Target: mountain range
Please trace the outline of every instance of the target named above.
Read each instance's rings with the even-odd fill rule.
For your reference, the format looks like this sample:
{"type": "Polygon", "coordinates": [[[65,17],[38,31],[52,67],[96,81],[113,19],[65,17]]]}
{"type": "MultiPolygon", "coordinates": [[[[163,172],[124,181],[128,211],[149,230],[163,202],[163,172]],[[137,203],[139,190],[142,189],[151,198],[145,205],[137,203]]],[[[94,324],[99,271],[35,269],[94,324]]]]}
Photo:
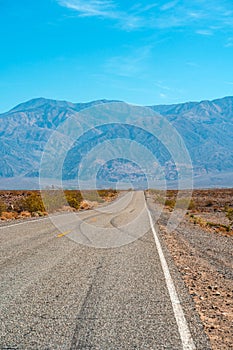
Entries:
{"type": "MultiPolygon", "coordinates": [[[[174,126],[183,139],[190,155],[193,164],[194,178],[205,187],[218,186],[232,186],[231,177],[233,170],[233,97],[225,97],[211,101],[191,102],[179,104],[145,106],[145,116],[149,107],[153,111],[155,120],[157,115],[161,115],[174,126]]],[[[59,101],[42,98],[37,98],[21,104],[15,107],[8,112],[0,114],[0,188],[11,187],[15,179],[22,181],[29,179],[30,187],[33,179],[38,179],[41,159],[44,149],[52,133],[64,122],[70,118],[79,118],[79,112],[88,108],[109,103],[114,103],[119,101],[100,100],[87,103],[74,103],[63,101],[59,101]]],[[[101,142],[112,139],[117,135],[134,140],[136,136],[140,143],[145,146],[156,144],[156,156],[163,164],[166,180],[171,181],[176,180],[177,172],[171,158],[160,144],[146,135],[140,130],[135,131],[130,127],[122,127],[114,125],[110,129],[105,127],[93,131],[84,136],[73,145],[64,164],[63,178],[68,181],[74,179],[82,157],[101,142]]],[[[139,169],[137,165],[123,159],[118,159],[103,165],[99,174],[99,181],[104,183],[110,181],[115,182],[127,177],[129,182],[144,180],[145,174],[139,169]]],[[[145,117],[142,124],[146,127],[147,121],[145,117]]],[[[154,148],[150,146],[152,153],[154,148]]],[[[85,122],[80,119],[80,123],[85,122]]]]}

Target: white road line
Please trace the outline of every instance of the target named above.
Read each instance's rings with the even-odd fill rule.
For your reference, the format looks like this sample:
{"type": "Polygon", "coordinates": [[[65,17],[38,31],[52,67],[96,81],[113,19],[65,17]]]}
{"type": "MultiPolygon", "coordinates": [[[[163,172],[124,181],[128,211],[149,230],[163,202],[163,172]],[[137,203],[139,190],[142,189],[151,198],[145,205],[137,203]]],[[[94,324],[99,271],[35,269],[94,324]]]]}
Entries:
{"type": "Polygon", "coordinates": [[[8,228],[21,225],[31,223],[42,221],[46,219],[48,219],[48,217],[45,217],[47,218],[43,218],[34,220],[27,220],[27,221],[14,224],[0,226],[0,229],[8,228]]]}
{"type": "Polygon", "coordinates": [[[182,342],[183,350],[195,350],[196,348],[191,335],[182,307],[175,288],[164,254],[157,234],[155,230],[154,225],[151,214],[146,204],[148,214],[151,227],[154,237],[157,249],[165,278],[173,309],[174,314],[176,319],[180,336],[182,342]]]}
{"type": "MultiPolygon", "coordinates": [[[[26,224],[38,222],[46,220],[49,220],[51,217],[58,216],[58,215],[49,216],[51,215],[47,216],[43,218],[31,220],[27,220],[22,222],[17,223],[8,225],[4,225],[0,226],[0,230],[6,228],[8,228],[21,225],[26,224]]],[[[59,216],[67,215],[69,214],[65,213],[63,214],[59,214],[59,216]]]]}

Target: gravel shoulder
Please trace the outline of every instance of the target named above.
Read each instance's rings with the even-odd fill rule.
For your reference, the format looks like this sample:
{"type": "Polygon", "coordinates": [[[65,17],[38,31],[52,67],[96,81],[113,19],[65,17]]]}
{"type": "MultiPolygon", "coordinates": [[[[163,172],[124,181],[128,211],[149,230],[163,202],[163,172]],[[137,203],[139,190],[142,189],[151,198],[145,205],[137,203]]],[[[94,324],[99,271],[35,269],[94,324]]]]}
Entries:
{"type": "MultiPolygon", "coordinates": [[[[162,212],[158,221],[158,229],[162,240],[168,252],[176,266],[189,293],[196,310],[203,325],[205,332],[209,339],[211,345],[211,349],[216,350],[222,349],[226,350],[233,349],[233,338],[232,334],[233,314],[233,258],[232,253],[233,249],[233,236],[224,234],[215,230],[208,230],[192,222],[187,214],[184,219],[174,231],[170,232],[165,228],[172,212],[165,208],[162,212]]],[[[157,204],[153,200],[152,195],[148,200],[151,207],[155,212],[157,204]]]]}

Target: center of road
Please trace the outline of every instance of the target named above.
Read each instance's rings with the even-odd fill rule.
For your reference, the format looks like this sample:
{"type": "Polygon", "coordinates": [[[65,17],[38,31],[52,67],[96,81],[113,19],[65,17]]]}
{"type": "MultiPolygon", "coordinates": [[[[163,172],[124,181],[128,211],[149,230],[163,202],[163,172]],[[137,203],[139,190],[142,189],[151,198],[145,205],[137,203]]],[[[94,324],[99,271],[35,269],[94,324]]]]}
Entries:
{"type": "MultiPolygon", "coordinates": [[[[1,319],[5,330],[0,342],[0,347],[40,350],[49,349],[79,350],[83,349],[108,350],[192,350],[196,349],[190,330],[190,318],[185,317],[182,303],[165,257],[159,237],[155,230],[151,214],[147,206],[143,191],[129,194],[113,204],[99,210],[84,211],[75,215],[56,215],[50,223],[48,219],[3,227],[0,231],[2,256],[1,261],[1,319]]],[[[192,333],[198,334],[198,327],[192,320],[192,333]]],[[[209,347],[198,347],[203,350],[209,347]]]]}

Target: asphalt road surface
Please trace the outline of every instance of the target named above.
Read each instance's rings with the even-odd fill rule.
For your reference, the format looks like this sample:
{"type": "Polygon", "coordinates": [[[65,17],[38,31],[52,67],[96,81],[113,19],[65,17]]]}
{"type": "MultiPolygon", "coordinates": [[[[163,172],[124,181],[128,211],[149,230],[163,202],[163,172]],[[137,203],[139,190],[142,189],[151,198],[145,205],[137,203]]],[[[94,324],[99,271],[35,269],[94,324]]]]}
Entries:
{"type": "Polygon", "coordinates": [[[1,328],[0,349],[71,350],[77,349],[110,350],[150,350],[163,349],[180,350],[209,349],[202,327],[191,300],[173,263],[153,223],[153,209],[149,214],[143,192],[129,192],[114,203],[97,210],[56,215],[50,218],[0,226],[1,253],[0,270],[1,274],[0,305],[1,328]]]}

